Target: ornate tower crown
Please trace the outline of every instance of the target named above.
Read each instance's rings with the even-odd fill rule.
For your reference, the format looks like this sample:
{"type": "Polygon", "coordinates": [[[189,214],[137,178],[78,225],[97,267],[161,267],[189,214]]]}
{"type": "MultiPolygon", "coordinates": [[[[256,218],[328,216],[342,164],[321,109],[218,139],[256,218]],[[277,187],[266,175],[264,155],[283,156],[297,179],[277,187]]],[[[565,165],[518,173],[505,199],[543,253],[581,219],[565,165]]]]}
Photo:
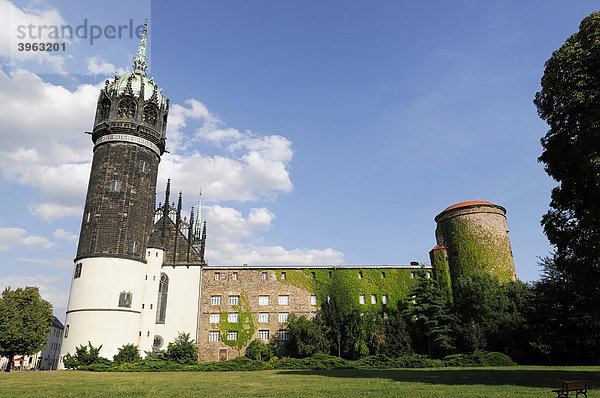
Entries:
{"type": "Polygon", "coordinates": [[[107,140],[106,136],[127,135],[126,140],[150,147],[159,157],[165,152],[167,119],[169,110],[169,101],[165,96],[161,87],[156,84],[153,75],[150,79],[146,75],[148,64],[146,49],[147,41],[147,21],[143,29],[136,55],[132,62],[132,71],[122,76],[115,75],[114,81],[106,80],[104,88],[101,90],[98,101],[92,139],[95,144],[99,145],[107,140]]]}

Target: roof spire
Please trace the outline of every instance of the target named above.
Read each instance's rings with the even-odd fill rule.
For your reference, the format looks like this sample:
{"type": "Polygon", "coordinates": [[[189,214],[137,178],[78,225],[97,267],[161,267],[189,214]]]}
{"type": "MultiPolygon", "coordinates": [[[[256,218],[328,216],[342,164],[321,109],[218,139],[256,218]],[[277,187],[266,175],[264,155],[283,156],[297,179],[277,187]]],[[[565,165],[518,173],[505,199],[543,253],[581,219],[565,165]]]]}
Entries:
{"type": "Polygon", "coordinates": [[[202,190],[200,189],[198,204],[197,208],[197,212],[195,221],[194,236],[197,240],[201,238],[202,220],[202,190]]]}
{"type": "Polygon", "coordinates": [[[147,32],[147,24],[148,20],[146,17],[143,30],[140,40],[139,45],[136,56],[133,59],[132,65],[133,67],[133,72],[136,74],[140,74],[146,77],[146,72],[148,68],[148,64],[146,52],[147,32]]]}

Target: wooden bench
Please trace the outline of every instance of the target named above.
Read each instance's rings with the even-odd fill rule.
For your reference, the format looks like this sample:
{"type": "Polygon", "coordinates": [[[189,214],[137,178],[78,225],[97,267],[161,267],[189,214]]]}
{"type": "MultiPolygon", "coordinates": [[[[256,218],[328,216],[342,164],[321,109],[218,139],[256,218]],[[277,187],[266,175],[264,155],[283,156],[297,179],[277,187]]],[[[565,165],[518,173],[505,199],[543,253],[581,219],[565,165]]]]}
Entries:
{"type": "Polygon", "coordinates": [[[562,398],[573,397],[573,395],[569,395],[570,392],[576,393],[575,398],[579,397],[580,394],[587,398],[587,387],[588,381],[584,381],[578,380],[580,381],[564,381],[561,389],[552,391],[558,394],[557,398],[562,398]]]}

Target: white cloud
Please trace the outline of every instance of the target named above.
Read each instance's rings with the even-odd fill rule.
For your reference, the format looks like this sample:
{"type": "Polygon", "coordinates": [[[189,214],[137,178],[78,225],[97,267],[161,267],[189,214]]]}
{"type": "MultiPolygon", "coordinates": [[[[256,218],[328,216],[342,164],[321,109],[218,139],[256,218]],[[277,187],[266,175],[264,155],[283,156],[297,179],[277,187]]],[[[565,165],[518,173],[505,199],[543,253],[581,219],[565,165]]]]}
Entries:
{"type": "Polygon", "coordinates": [[[50,268],[55,269],[69,269],[73,267],[73,261],[68,259],[60,258],[31,258],[23,257],[16,260],[20,262],[39,265],[50,268]]]}
{"type": "Polygon", "coordinates": [[[59,228],[53,232],[53,236],[57,239],[69,242],[73,242],[77,241],[78,236],[72,233],[59,228]]]}
{"type": "Polygon", "coordinates": [[[33,247],[35,249],[49,249],[55,247],[56,243],[50,241],[44,237],[33,235],[29,235],[25,229],[14,227],[0,227],[0,252],[10,250],[15,247],[20,245],[33,247]]]}
{"type": "Polygon", "coordinates": [[[249,211],[248,216],[244,217],[242,213],[235,209],[216,205],[214,206],[205,206],[202,213],[206,216],[208,230],[206,256],[207,261],[211,264],[293,264],[301,265],[314,264],[343,264],[343,253],[330,248],[324,249],[317,249],[299,248],[288,250],[281,246],[267,246],[261,245],[261,239],[257,232],[270,229],[275,216],[272,212],[265,208],[254,208],[249,211]]]}
{"type": "Polygon", "coordinates": [[[122,68],[118,68],[112,64],[105,61],[98,56],[93,56],[88,58],[87,59],[87,75],[97,76],[99,75],[106,76],[110,76],[115,74],[122,75],[128,72],[122,68]]]}
{"type": "Polygon", "coordinates": [[[30,213],[41,218],[47,222],[51,222],[57,219],[67,217],[71,217],[75,216],[80,217],[83,212],[82,208],[77,206],[73,207],[65,206],[59,204],[53,203],[45,203],[38,206],[30,208],[30,213]]]}
{"type": "Polygon", "coordinates": [[[64,286],[64,280],[58,277],[39,275],[29,276],[14,275],[0,278],[0,289],[4,290],[7,286],[13,290],[17,288],[23,288],[27,286],[35,286],[39,287],[41,297],[51,303],[54,308],[54,314],[60,317],[63,315],[66,307],[68,296],[67,290],[64,286]]]}

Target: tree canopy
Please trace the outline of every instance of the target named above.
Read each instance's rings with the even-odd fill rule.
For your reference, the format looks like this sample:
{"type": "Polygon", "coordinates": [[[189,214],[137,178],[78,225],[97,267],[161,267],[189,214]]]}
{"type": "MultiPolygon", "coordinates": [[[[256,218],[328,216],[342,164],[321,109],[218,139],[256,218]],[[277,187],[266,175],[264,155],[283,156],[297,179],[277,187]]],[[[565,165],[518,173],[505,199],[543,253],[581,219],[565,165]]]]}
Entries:
{"type": "Polygon", "coordinates": [[[0,299],[0,356],[9,357],[8,372],[12,364],[12,358],[16,355],[32,355],[44,348],[52,320],[52,307],[49,302],[41,298],[38,287],[26,287],[13,290],[9,288],[4,290],[0,299]]]}

